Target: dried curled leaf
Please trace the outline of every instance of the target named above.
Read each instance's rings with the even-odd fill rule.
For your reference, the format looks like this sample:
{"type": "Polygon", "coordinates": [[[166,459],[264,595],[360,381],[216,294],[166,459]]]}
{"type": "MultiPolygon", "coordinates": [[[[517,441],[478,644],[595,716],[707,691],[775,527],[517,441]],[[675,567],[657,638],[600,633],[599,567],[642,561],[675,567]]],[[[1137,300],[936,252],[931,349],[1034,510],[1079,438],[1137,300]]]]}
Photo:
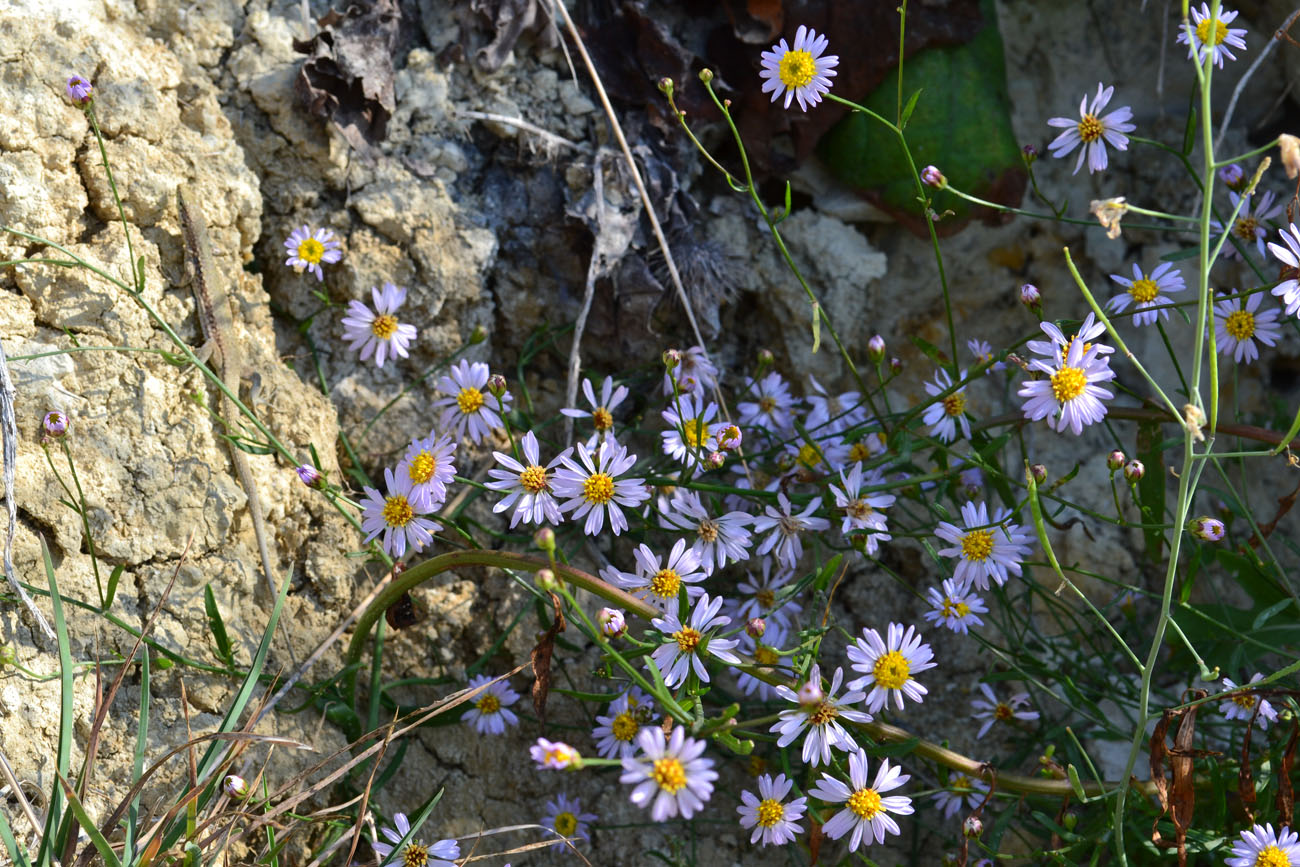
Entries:
{"type": "Polygon", "coordinates": [[[531,652],[531,663],[535,677],[531,692],[535,713],[544,727],[546,719],[546,705],[551,682],[551,662],[556,635],[565,630],[566,625],[560,601],[555,593],[550,594],[554,610],[554,621],[531,652]]]}

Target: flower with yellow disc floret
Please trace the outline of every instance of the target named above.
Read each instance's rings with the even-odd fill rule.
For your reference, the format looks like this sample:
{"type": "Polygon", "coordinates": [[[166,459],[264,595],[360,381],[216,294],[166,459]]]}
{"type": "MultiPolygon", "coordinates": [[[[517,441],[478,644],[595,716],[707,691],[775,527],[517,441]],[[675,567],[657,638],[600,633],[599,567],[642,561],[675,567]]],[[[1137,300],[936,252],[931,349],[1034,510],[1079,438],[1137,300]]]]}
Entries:
{"type": "Polygon", "coordinates": [[[862,636],[846,649],[852,669],[864,675],[846,685],[849,690],[866,691],[869,687],[865,702],[868,711],[874,714],[886,706],[892,695],[897,710],[903,710],[903,696],[914,702],[921,703],[928,690],[913,678],[915,674],[934,667],[933,653],[929,645],[924,643],[914,627],[890,622],[884,639],[876,629],[863,629],[862,636]]]}

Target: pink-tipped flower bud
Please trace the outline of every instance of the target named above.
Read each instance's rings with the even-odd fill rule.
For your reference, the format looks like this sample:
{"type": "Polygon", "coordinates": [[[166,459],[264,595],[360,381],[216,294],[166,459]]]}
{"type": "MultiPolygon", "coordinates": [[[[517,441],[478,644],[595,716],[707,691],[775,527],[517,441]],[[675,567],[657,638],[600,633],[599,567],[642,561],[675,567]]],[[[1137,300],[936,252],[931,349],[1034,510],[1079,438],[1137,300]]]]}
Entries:
{"type": "Polygon", "coordinates": [[[487,389],[494,397],[500,398],[506,393],[507,387],[507,380],[503,375],[497,374],[493,374],[488,378],[487,389]]]}
{"type": "Polygon", "coordinates": [[[1223,539],[1226,529],[1224,522],[1218,519],[1207,516],[1201,516],[1188,522],[1187,528],[1190,533],[1197,538],[1209,542],[1217,542],[1223,539]]]}
{"type": "Polygon", "coordinates": [[[879,364],[884,358],[886,350],[886,344],[883,337],[879,334],[875,334],[868,340],[867,347],[867,355],[869,360],[875,364],[879,364]]]}
{"type": "Polygon", "coordinates": [[[729,425],[720,432],[718,436],[718,443],[721,448],[728,451],[733,451],[739,448],[743,441],[743,435],[739,427],[735,425],[729,425]]]}
{"type": "Polygon", "coordinates": [[[700,70],[699,75],[700,81],[705,84],[711,83],[714,77],[714,74],[712,70],[706,67],[700,70]]]}
{"type": "Polygon", "coordinates": [[[982,835],[984,828],[982,820],[977,816],[969,816],[962,822],[962,834],[969,839],[976,839],[982,835]]]}
{"type": "Polygon", "coordinates": [[[1240,191],[1246,179],[1245,173],[1241,166],[1235,163],[1221,167],[1217,172],[1219,179],[1231,189],[1235,191],[1240,191]]]}
{"type": "Polygon", "coordinates": [[[720,469],[726,464],[726,455],[720,451],[713,451],[706,457],[707,466],[711,469],[720,469]]]}
{"type": "Polygon", "coordinates": [[[1126,480],[1130,482],[1136,482],[1142,479],[1145,473],[1145,469],[1144,464],[1140,461],[1135,459],[1126,463],[1123,468],[1123,473],[1126,480]]]}
{"type": "Polygon", "coordinates": [[[658,82],[658,87],[662,93],[670,97],[674,94],[674,81],[669,77],[661,77],[658,82]]]}
{"type": "Polygon", "coordinates": [[[1043,484],[1047,481],[1048,473],[1046,466],[1040,463],[1036,463],[1029,466],[1029,472],[1036,484],[1043,484]]]}
{"type": "Polygon", "coordinates": [[[76,105],[83,107],[89,104],[94,98],[93,85],[81,76],[73,75],[67,79],[65,91],[69,99],[76,105]]]}
{"type": "Polygon", "coordinates": [[[662,362],[668,370],[672,370],[679,366],[683,355],[679,349],[670,348],[662,353],[662,362]]]}
{"type": "Polygon", "coordinates": [[[318,489],[324,487],[324,478],[322,473],[315,467],[309,464],[304,464],[297,467],[295,471],[298,477],[303,484],[309,488],[318,489]]]}
{"type": "Polygon", "coordinates": [[[920,176],[923,183],[937,189],[943,189],[947,184],[946,178],[940,170],[934,165],[928,165],[921,170],[920,176]]]}
{"type": "Polygon", "coordinates": [[[1031,164],[1036,161],[1039,155],[1039,152],[1033,144],[1026,144],[1022,149],[1023,158],[1027,164],[1031,164]]]}
{"type": "Polygon", "coordinates": [[[801,706],[810,706],[820,704],[824,698],[824,693],[821,683],[820,669],[818,665],[814,665],[811,670],[809,678],[806,682],[802,684],[797,692],[797,697],[801,706]]]}
{"type": "Polygon", "coordinates": [[[535,532],[533,539],[534,545],[539,549],[548,552],[554,552],[556,545],[556,537],[552,528],[543,526],[535,532]]]}
{"type": "Polygon", "coordinates": [[[763,618],[755,617],[747,621],[745,626],[746,634],[752,638],[757,639],[763,636],[766,628],[766,624],[763,618]]]}
{"type": "Polygon", "coordinates": [[[558,580],[553,570],[546,568],[542,568],[536,573],[535,580],[538,587],[546,591],[554,591],[559,587],[558,580]]]}
{"type": "Polygon", "coordinates": [[[1032,311],[1038,311],[1041,307],[1041,294],[1038,288],[1029,282],[1021,285],[1019,290],[1021,303],[1032,311]]]}
{"type": "Polygon", "coordinates": [[[601,608],[598,613],[597,618],[602,634],[609,638],[620,637],[628,632],[624,613],[620,610],[609,608],[601,608]]]}
{"type": "Polygon", "coordinates": [[[901,373],[903,369],[903,362],[897,357],[891,357],[889,363],[891,373],[897,375],[901,373]]]}
{"type": "Polygon", "coordinates": [[[487,337],[487,329],[481,324],[476,324],[468,340],[469,345],[475,345],[483,342],[487,337]]]}
{"type": "Polygon", "coordinates": [[[224,779],[222,785],[223,791],[231,798],[237,800],[244,800],[249,794],[250,790],[247,782],[241,777],[237,775],[227,775],[224,779]]]}
{"type": "Polygon", "coordinates": [[[70,424],[70,417],[65,413],[56,410],[45,413],[42,424],[46,436],[56,439],[65,436],[68,431],[70,424]]]}
{"type": "Polygon", "coordinates": [[[757,354],[757,359],[760,366],[765,367],[772,365],[774,362],[774,354],[768,349],[764,348],[759,350],[757,354]]]}
{"type": "Polygon", "coordinates": [[[1119,450],[1114,450],[1107,456],[1107,463],[1108,469],[1114,472],[1122,469],[1127,462],[1127,458],[1123,452],[1119,450]]]}

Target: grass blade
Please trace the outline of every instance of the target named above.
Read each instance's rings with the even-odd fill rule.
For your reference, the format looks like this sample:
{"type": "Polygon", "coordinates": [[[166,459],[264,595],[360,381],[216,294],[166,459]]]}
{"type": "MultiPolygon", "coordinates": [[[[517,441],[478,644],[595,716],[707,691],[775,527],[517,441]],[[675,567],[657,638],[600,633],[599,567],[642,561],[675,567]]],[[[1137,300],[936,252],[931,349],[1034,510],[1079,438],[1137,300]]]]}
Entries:
{"type": "MultiPolygon", "coordinates": [[[[52,561],[46,540],[40,536],[42,555],[49,588],[59,655],[61,688],[60,722],[56,766],[57,774],[64,779],[69,776],[74,714],[73,702],[75,669],[71,658],[67,628],[52,561]]],[[[63,808],[63,793],[57,785],[51,791],[51,801],[41,844],[36,861],[37,867],[44,867],[53,861],[55,849],[66,835],[67,826],[58,827],[63,808]]]]}
{"type": "Polygon", "coordinates": [[[72,810],[81,826],[85,830],[107,867],[121,867],[121,862],[116,855],[111,846],[96,826],[86,810],[65,778],[61,774],[58,781],[63,788],[72,810]]]}
{"type": "MultiPolygon", "coordinates": [[[[138,717],[137,740],[133,759],[132,776],[133,784],[139,780],[144,771],[144,760],[146,752],[150,705],[150,663],[147,651],[141,656],[140,704],[138,717]]],[[[140,799],[138,794],[129,804],[125,832],[124,856],[130,859],[138,830],[140,799]]]]}
{"type": "Polygon", "coordinates": [[[215,653],[219,660],[224,664],[231,667],[234,665],[232,648],[224,622],[210,585],[204,587],[204,605],[210,629],[216,646],[215,653]]]}

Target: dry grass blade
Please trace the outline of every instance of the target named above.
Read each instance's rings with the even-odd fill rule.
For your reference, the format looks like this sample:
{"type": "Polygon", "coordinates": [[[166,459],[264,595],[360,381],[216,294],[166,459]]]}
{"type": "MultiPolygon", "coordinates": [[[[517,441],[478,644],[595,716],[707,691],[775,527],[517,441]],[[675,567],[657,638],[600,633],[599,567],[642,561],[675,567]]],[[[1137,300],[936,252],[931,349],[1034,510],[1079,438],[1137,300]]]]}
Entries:
{"type": "Polygon", "coordinates": [[[1294,801],[1294,791],[1291,778],[1298,738],[1300,734],[1300,723],[1293,719],[1291,733],[1281,760],[1278,776],[1278,791],[1276,797],[1276,803],[1279,823],[1288,827],[1293,827],[1294,801]]]}

